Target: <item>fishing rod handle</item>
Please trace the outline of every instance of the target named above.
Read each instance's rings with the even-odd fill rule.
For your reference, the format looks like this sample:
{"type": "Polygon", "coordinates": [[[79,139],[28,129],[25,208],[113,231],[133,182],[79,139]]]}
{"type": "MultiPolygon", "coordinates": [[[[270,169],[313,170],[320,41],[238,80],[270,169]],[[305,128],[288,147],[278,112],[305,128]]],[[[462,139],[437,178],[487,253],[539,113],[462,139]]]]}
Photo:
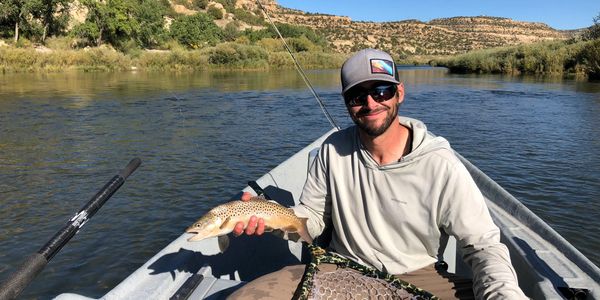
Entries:
{"type": "Polygon", "coordinates": [[[125,168],[117,175],[116,175],[90,200],[86,204],[74,217],[69,220],[65,226],[36,253],[28,257],[10,277],[0,285],[0,300],[15,299],[22,291],[43,269],[48,263],[78,231],[101,207],[123,184],[126,178],[130,175],[138,168],[141,163],[139,157],[131,160],[125,168]]]}
{"type": "Polygon", "coordinates": [[[138,168],[141,163],[140,158],[133,158],[128,164],[118,175],[116,175],[99,190],[84,206],[78,213],[73,216],[61,230],[56,233],[54,237],[45,244],[38,252],[43,255],[48,261],[63,248],[66,243],[71,239],[88,220],[92,218],[95,214],[124,183],[126,178],[134,171],[138,168]]]}
{"type": "Polygon", "coordinates": [[[0,300],[4,300],[15,299],[26,286],[42,271],[49,261],[41,253],[36,253],[26,258],[26,259],[15,272],[11,274],[11,278],[9,278],[0,285],[0,300]]]}

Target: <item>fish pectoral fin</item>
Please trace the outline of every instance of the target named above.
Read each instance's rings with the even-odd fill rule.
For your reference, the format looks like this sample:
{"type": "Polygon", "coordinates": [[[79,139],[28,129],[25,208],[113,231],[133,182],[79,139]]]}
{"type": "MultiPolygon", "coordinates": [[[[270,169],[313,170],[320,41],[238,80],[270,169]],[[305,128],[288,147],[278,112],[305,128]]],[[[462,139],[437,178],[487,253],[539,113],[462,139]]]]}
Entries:
{"type": "Polygon", "coordinates": [[[219,249],[221,253],[224,253],[227,248],[229,247],[230,241],[228,235],[222,235],[217,238],[218,239],[218,243],[219,249]]]}
{"type": "Polygon", "coordinates": [[[220,226],[219,228],[222,229],[226,228],[228,224],[231,220],[231,218],[229,217],[227,217],[220,226]]]}
{"type": "Polygon", "coordinates": [[[267,225],[265,225],[264,232],[270,232],[274,231],[274,228],[267,225]]]}
{"type": "Polygon", "coordinates": [[[308,230],[307,224],[308,218],[299,218],[301,222],[302,226],[301,228],[297,230],[297,232],[300,236],[302,240],[306,241],[307,243],[312,244],[313,240],[311,236],[309,235],[308,230]]]}

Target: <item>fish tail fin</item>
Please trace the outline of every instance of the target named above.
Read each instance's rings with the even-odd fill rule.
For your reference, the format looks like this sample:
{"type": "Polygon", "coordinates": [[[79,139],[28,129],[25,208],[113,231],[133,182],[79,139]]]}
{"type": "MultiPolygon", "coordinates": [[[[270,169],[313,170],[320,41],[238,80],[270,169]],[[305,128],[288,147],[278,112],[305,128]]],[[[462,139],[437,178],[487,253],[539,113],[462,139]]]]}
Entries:
{"type": "Polygon", "coordinates": [[[307,227],[307,222],[308,218],[299,218],[301,222],[302,226],[301,227],[297,232],[300,236],[302,240],[306,241],[307,243],[312,244],[313,240],[311,236],[309,235],[307,227]]]}

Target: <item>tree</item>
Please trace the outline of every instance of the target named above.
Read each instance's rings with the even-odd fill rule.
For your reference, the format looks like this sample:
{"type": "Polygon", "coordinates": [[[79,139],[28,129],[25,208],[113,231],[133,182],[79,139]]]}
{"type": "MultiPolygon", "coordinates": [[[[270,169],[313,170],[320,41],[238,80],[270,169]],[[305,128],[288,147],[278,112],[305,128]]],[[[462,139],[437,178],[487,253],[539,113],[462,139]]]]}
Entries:
{"type": "Polygon", "coordinates": [[[40,14],[42,19],[43,25],[43,32],[41,40],[43,42],[45,42],[47,36],[52,34],[57,33],[64,29],[66,24],[68,23],[69,15],[69,10],[70,0],[41,0],[41,9],[40,14]]]}
{"type": "Polygon", "coordinates": [[[139,4],[136,10],[136,16],[139,21],[140,28],[135,37],[139,45],[145,48],[152,47],[157,45],[164,41],[166,33],[164,26],[164,18],[167,14],[170,6],[167,0],[139,0],[139,4]]]}
{"type": "Polygon", "coordinates": [[[19,40],[20,30],[22,26],[27,26],[28,22],[27,19],[31,14],[38,15],[40,10],[40,2],[37,0],[2,0],[0,3],[0,21],[15,25],[14,26],[14,39],[15,43],[19,40]]]}
{"type": "Polygon", "coordinates": [[[141,26],[135,15],[138,4],[136,0],[108,0],[103,2],[95,0],[82,0],[81,3],[88,8],[88,14],[85,22],[76,28],[75,32],[77,36],[95,40],[89,41],[96,45],[100,45],[105,42],[117,47],[139,33],[141,26]]]}
{"type": "Polygon", "coordinates": [[[593,19],[594,24],[590,27],[585,30],[583,34],[583,40],[587,40],[600,39],[600,13],[595,17],[593,19]]]}
{"type": "Polygon", "coordinates": [[[582,49],[580,56],[587,73],[590,79],[600,80],[600,39],[596,39],[596,40],[589,42],[584,49],[582,49]]]}
{"type": "Polygon", "coordinates": [[[222,39],[222,31],[213,21],[211,17],[204,13],[199,13],[189,16],[182,16],[175,19],[171,25],[170,29],[172,37],[176,39],[180,43],[190,48],[200,48],[206,45],[213,46],[222,39]]]}

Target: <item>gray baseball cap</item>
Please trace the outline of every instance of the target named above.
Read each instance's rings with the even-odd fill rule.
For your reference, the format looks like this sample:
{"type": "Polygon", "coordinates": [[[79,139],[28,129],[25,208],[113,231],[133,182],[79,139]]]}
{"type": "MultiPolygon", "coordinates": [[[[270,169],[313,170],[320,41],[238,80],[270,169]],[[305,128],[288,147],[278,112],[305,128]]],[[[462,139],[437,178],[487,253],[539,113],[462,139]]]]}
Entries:
{"type": "Polygon", "coordinates": [[[346,60],[341,69],[342,95],[351,88],[361,83],[369,81],[384,81],[398,84],[399,83],[396,65],[390,55],[384,51],[373,49],[364,49],[354,54],[353,56],[346,60]]]}

